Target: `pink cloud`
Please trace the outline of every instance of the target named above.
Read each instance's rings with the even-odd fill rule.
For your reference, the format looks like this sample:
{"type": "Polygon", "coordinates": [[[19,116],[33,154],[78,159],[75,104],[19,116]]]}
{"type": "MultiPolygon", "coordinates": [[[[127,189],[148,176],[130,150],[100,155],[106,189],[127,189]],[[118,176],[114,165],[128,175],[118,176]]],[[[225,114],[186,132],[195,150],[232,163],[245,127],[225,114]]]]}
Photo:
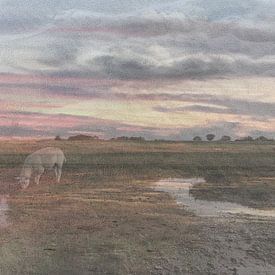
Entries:
{"type": "Polygon", "coordinates": [[[55,128],[68,128],[83,124],[86,120],[86,118],[71,116],[49,115],[29,113],[18,113],[14,112],[12,113],[0,113],[0,126],[12,126],[29,127],[33,129],[39,130],[43,130],[55,128]]]}
{"type": "Polygon", "coordinates": [[[101,78],[69,77],[46,76],[38,75],[15,74],[1,74],[0,72],[0,84],[12,83],[17,84],[21,84],[19,83],[25,84],[29,83],[31,84],[35,84],[62,85],[76,85],[76,87],[84,86],[93,87],[101,86],[106,85],[117,85],[123,82],[119,80],[113,80],[101,78]]]}

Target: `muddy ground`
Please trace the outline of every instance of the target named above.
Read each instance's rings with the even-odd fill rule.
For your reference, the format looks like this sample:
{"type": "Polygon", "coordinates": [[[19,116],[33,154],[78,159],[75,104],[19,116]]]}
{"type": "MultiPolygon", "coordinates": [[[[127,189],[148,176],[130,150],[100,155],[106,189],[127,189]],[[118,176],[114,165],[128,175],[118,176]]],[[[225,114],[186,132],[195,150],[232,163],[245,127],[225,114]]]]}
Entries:
{"type": "Polygon", "coordinates": [[[275,144],[234,144],[144,143],[117,143],[91,142],[87,143],[49,142],[16,143],[0,144],[0,193],[6,198],[9,208],[5,213],[8,225],[0,228],[0,274],[275,274],[275,220],[271,218],[242,215],[235,215],[224,217],[199,217],[189,210],[176,204],[175,200],[169,194],[154,190],[153,183],[160,179],[170,177],[204,177],[207,181],[206,186],[199,186],[190,192],[199,199],[235,202],[247,206],[263,209],[273,209],[275,194],[275,144]],[[54,185],[53,173],[49,171],[42,179],[39,186],[32,185],[24,191],[20,190],[13,177],[18,174],[26,154],[49,145],[61,147],[64,151],[68,160],[64,168],[62,182],[54,185]]]}

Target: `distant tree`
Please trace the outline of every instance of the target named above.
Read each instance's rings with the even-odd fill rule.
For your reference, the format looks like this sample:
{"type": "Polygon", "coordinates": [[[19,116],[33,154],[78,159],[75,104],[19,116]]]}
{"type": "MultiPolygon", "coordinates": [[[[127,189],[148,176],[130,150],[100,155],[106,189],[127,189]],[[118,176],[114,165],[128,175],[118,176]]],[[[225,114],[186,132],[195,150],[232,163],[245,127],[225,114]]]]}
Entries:
{"type": "Polygon", "coordinates": [[[55,138],[56,141],[58,141],[62,140],[60,136],[58,134],[55,138]]]}
{"type": "Polygon", "coordinates": [[[245,137],[243,137],[239,139],[234,140],[236,141],[253,141],[254,140],[253,137],[249,136],[245,137]]]}
{"type": "Polygon", "coordinates": [[[215,136],[214,134],[209,134],[207,135],[206,136],[207,140],[210,141],[214,140],[215,136]]]}
{"type": "Polygon", "coordinates": [[[220,141],[227,142],[231,141],[231,137],[226,135],[225,135],[221,137],[220,141]]]}
{"type": "Polygon", "coordinates": [[[196,142],[202,141],[202,138],[199,136],[195,136],[193,139],[193,141],[198,141],[196,142]]]}

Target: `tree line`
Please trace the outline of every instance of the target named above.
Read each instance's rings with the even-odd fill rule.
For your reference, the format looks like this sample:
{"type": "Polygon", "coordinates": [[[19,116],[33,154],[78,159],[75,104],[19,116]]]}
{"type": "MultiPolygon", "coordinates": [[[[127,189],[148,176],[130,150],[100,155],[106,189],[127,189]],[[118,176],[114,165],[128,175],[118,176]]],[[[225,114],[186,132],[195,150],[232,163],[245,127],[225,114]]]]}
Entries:
{"type": "MultiPolygon", "coordinates": [[[[254,139],[254,138],[250,136],[245,136],[247,137],[238,138],[233,141],[237,141],[257,141],[263,142],[266,141],[274,141],[274,139],[270,139],[266,137],[262,136],[260,136],[254,139]]],[[[233,137],[227,136],[229,135],[225,135],[215,141],[229,142],[234,140],[231,138],[233,137]]],[[[215,135],[210,133],[211,134],[207,134],[205,137],[207,141],[214,141],[216,136],[215,135]]],[[[200,142],[198,141],[203,141],[202,137],[198,136],[195,136],[193,139],[193,141],[200,142]]]]}
{"type": "MultiPolygon", "coordinates": [[[[216,140],[214,141],[229,142],[233,141],[240,142],[245,141],[249,142],[254,141],[264,142],[269,141],[273,141],[275,140],[271,139],[266,138],[268,137],[260,136],[254,139],[253,137],[249,136],[244,137],[233,140],[232,137],[228,136],[229,135],[224,135],[220,138],[215,140],[216,136],[216,135],[212,133],[210,133],[205,136],[205,140],[209,141],[210,142],[216,140]]],[[[81,135],[70,136],[72,137],[67,138],[67,140],[72,141],[80,141],[97,140],[101,139],[97,136],[92,136],[80,134],[81,135]]],[[[124,136],[119,136],[121,137],[112,138],[109,140],[116,141],[138,141],[142,142],[147,140],[143,137],[137,136],[130,136],[132,137],[124,136]]],[[[203,140],[204,139],[200,136],[195,136],[193,139],[194,142],[202,142],[203,140]]],[[[153,141],[160,142],[167,142],[171,140],[160,139],[156,139],[153,141]]],[[[60,136],[56,136],[55,139],[56,141],[65,140],[60,137],[60,136]]]]}

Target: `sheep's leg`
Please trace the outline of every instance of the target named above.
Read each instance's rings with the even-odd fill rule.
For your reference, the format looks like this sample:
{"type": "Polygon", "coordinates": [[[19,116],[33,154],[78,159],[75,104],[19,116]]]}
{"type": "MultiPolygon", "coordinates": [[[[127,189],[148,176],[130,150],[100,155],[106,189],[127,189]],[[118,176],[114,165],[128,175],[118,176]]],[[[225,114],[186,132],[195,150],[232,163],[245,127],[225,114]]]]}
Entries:
{"type": "Polygon", "coordinates": [[[56,174],[57,183],[59,183],[61,178],[62,172],[62,167],[58,166],[56,169],[57,176],[56,174]]]}
{"type": "Polygon", "coordinates": [[[36,182],[34,183],[38,185],[41,177],[43,175],[37,175],[34,180],[36,182]]]}
{"type": "Polygon", "coordinates": [[[38,185],[40,181],[40,179],[42,175],[44,172],[44,168],[42,167],[40,167],[38,171],[38,174],[35,178],[35,183],[38,185]]]}
{"type": "Polygon", "coordinates": [[[54,168],[55,176],[57,180],[58,177],[58,169],[57,164],[54,168]]]}
{"type": "Polygon", "coordinates": [[[28,178],[27,181],[26,179],[22,185],[22,188],[25,189],[29,186],[30,182],[30,181],[28,178]]]}

